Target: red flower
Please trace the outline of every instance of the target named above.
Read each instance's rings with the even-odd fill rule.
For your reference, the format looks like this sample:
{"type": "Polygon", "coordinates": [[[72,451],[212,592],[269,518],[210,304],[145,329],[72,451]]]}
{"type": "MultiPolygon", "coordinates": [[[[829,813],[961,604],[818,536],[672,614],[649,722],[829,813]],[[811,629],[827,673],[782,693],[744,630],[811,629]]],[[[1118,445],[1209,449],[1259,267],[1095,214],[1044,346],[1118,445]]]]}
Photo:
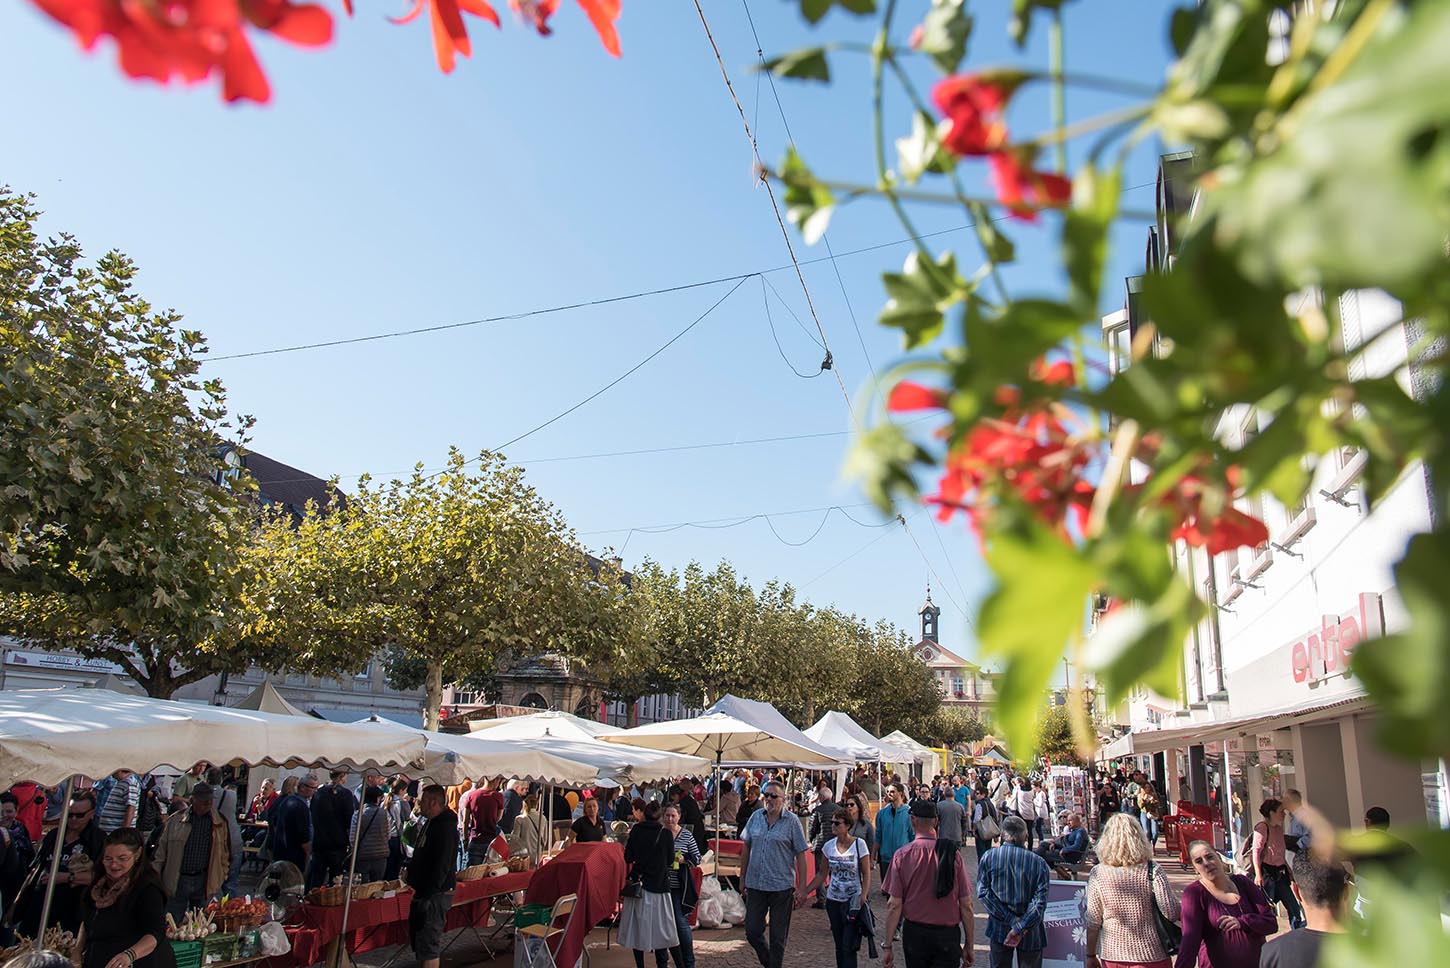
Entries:
{"type": "MultiPolygon", "coordinates": [[[[597,31],[604,47],[612,56],[619,57],[621,52],[617,31],[614,24],[621,12],[622,0],[579,0],[580,5],[597,31]]],[[[510,5],[515,12],[527,19],[541,36],[549,36],[553,31],[547,22],[558,9],[559,0],[510,0],[510,5]]]]}
{"type": "Polygon", "coordinates": [[[988,78],[980,75],[955,75],[938,82],[931,95],[938,108],[951,123],[942,136],[942,145],[957,155],[986,155],[1000,150],[1006,143],[1008,132],[1002,112],[1019,81],[1002,76],[988,78]]]}
{"type": "Polygon", "coordinates": [[[1226,507],[1217,518],[1206,518],[1196,511],[1188,515],[1172,533],[1173,539],[1181,539],[1191,546],[1203,546],[1211,556],[1240,547],[1258,547],[1269,540],[1267,528],[1263,522],[1233,507],[1226,507]]]}
{"type": "Polygon", "coordinates": [[[254,27],[300,45],[319,46],[331,41],[332,17],[322,6],[293,4],[288,0],[59,0],[33,0],[39,8],[72,31],[83,47],[89,50],[102,35],[115,37],[121,67],[128,76],[168,83],[174,78],[193,83],[221,71],[224,97],[229,101],[244,99],[265,102],[271,97],[268,82],[253,52],[245,29],[254,27]]]}
{"type": "Polygon", "coordinates": [[[992,154],[990,160],[992,180],[999,200],[1018,219],[1031,222],[1036,220],[1036,212],[1039,208],[1064,206],[1070,201],[1072,188],[1071,180],[1064,176],[1035,170],[1030,166],[1031,158],[1015,151],[1003,151],[992,154]]]}
{"type": "Polygon", "coordinates": [[[471,44],[461,14],[465,12],[484,18],[497,27],[501,25],[497,12],[484,0],[417,0],[412,8],[400,18],[389,18],[398,24],[406,24],[418,18],[426,7],[430,10],[430,17],[436,58],[441,70],[446,73],[452,72],[456,62],[455,55],[460,54],[466,57],[471,55],[471,44]]]}
{"type": "Polygon", "coordinates": [[[1048,364],[1045,359],[1039,359],[1031,367],[1030,374],[1036,381],[1047,386],[1070,387],[1075,384],[1075,373],[1072,363],[1064,360],[1048,364]]]}
{"type": "Polygon", "coordinates": [[[947,403],[948,395],[943,391],[907,381],[902,381],[894,386],[888,397],[887,408],[889,412],[904,412],[927,409],[944,409],[947,403]]]}

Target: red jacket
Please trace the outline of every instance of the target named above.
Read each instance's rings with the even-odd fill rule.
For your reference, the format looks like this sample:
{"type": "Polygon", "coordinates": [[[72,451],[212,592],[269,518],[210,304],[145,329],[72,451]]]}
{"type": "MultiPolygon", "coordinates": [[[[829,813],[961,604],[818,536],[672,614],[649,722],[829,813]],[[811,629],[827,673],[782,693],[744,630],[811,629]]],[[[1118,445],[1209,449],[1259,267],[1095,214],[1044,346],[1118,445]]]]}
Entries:
{"type": "Polygon", "coordinates": [[[46,801],[45,793],[42,787],[30,781],[23,781],[13,784],[9,791],[19,800],[17,820],[25,826],[33,844],[40,844],[46,801]]]}

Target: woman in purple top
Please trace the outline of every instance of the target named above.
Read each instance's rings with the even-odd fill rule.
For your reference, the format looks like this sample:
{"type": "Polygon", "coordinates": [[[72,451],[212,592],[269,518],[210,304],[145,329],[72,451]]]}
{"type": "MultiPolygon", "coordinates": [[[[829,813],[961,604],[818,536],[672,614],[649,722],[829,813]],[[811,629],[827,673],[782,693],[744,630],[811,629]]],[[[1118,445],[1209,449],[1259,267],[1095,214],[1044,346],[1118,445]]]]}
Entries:
{"type": "Polygon", "coordinates": [[[1230,874],[1218,853],[1210,843],[1200,840],[1190,843],[1189,856],[1199,879],[1185,889],[1182,900],[1183,939],[1173,968],[1258,968],[1261,949],[1267,937],[1277,930],[1277,918],[1264,892],[1247,877],[1230,874]]]}

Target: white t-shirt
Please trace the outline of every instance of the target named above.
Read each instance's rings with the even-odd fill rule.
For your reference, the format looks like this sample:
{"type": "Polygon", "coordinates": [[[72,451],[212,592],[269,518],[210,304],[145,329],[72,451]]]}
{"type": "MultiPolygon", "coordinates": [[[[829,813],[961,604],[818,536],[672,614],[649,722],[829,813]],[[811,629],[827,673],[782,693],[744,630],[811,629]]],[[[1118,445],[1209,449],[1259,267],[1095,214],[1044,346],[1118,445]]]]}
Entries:
{"type": "Polygon", "coordinates": [[[862,838],[855,838],[849,847],[842,851],[837,838],[833,837],[823,847],[824,856],[828,865],[830,878],[827,891],[827,900],[848,901],[854,896],[860,895],[862,889],[859,866],[862,857],[869,857],[869,848],[862,838]]]}

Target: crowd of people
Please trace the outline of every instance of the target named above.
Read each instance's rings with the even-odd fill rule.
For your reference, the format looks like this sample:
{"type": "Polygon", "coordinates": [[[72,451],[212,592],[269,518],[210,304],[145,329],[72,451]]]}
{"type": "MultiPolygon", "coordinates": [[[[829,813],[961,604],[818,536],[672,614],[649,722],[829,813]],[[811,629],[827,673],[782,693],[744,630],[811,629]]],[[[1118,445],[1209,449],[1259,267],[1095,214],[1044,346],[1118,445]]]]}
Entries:
{"type": "MultiPolygon", "coordinates": [[[[783,966],[793,911],[811,902],[826,910],[839,968],[857,968],[861,942],[884,948],[883,968],[893,968],[897,940],[907,967],[973,965],[974,904],[984,909],[991,968],[1038,968],[1046,946],[1045,915],[1049,879],[1086,873],[1087,968],[1310,968],[1326,936],[1349,925],[1350,868],[1313,850],[1297,792],[1265,801],[1240,854],[1230,859],[1205,839],[1187,848],[1195,879],[1179,894],[1153,857],[1165,803],[1161,788],[1141,774],[1104,775],[1096,785],[1096,839],[1084,817],[1067,809],[1054,816],[1043,778],[1001,767],[911,782],[858,769],[837,794],[831,774],[737,770],[715,777],[565,791],[505,777],[483,777],[448,788],[369,770],[355,786],[346,770],[268,780],[243,804],[235,778],[202,761],[174,779],[119,771],[97,783],[76,782],[49,790],[19,782],[0,796],[0,932],[36,937],[52,861],[59,852],[48,923],[75,934],[81,968],[170,968],[164,921],[236,890],[243,858],[294,863],[310,888],[345,878],[356,843],[355,872],[364,882],[404,877],[414,890],[410,920],[411,945],[424,968],[436,968],[458,869],[503,854],[537,855],[555,844],[621,842],[631,880],[621,899],[619,938],[641,968],[652,951],[656,967],[695,968],[689,916],[699,898],[691,869],[710,848],[710,833],[738,831],[746,939],[764,968],[783,966]],[[870,902],[874,888],[887,900],[879,933],[870,902]],[[41,832],[69,798],[65,825],[41,832]],[[975,876],[965,861],[968,842],[974,849],[975,876]],[[1281,905],[1290,930],[1279,934],[1281,905]]],[[[1376,806],[1365,825],[1386,828],[1390,817],[1376,806]]]]}

